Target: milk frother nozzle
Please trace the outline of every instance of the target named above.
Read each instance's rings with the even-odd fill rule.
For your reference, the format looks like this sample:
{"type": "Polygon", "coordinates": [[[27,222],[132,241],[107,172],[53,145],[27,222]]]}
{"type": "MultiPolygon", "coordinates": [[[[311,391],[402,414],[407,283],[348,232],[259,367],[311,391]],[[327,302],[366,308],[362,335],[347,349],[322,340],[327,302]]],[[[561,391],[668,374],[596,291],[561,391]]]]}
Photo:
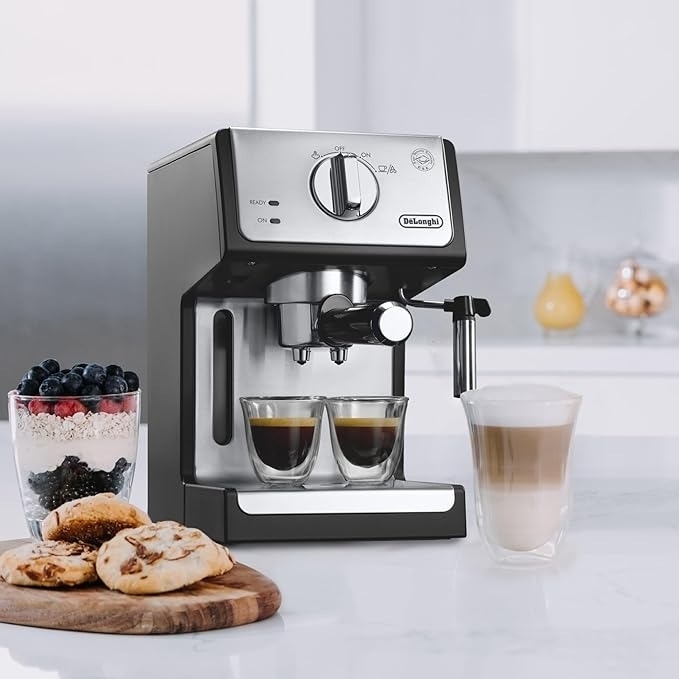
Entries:
{"type": "Polygon", "coordinates": [[[476,388],[476,316],[485,317],[489,316],[491,312],[490,304],[486,299],[469,296],[460,296],[440,302],[436,301],[414,300],[407,295],[402,287],[399,291],[400,302],[414,307],[435,309],[439,309],[452,314],[453,328],[453,396],[459,398],[462,393],[476,388]]]}
{"type": "Polygon", "coordinates": [[[467,296],[459,296],[451,300],[444,300],[444,310],[452,313],[453,325],[453,396],[459,398],[462,393],[476,388],[476,316],[487,317],[491,312],[490,305],[486,299],[467,296]]]}

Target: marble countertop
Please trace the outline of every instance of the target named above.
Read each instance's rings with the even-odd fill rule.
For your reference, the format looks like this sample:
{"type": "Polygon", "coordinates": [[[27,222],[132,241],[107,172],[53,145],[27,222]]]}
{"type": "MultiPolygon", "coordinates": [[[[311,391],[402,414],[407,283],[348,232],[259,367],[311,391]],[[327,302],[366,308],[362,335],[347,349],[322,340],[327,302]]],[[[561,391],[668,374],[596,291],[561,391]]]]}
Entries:
{"type": "MultiPolygon", "coordinates": [[[[241,628],[166,637],[112,636],[45,630],[0,624],[0,678],[5,679],[136,679],[213,676],[221,679],[334,677],[537,677],[665,677],[674,675],[679,664],[679,589],[676,576],[679,560],[679,439],[576,438],[573,472],[575,494],[574,515],[558,565],[531,571],[504,570],[489,563],[471,524],[469,539],[454,541],[412,541],[368,543],[236,545],[236,558],[265,572],[277,582],[284,596],[280,612],[269,620],[241,628]]],[[[20,509],[6,422],[0,424],[0,540],[27,535],[20,509]]],[[[443,461],[435,471],[439,479],[468,482],[471,473],[466,440],[428,444],[429,464],[437,444],[443,461]]],[[[145,451],[142,443],[133,500],[145,505],[145,451]]]]}

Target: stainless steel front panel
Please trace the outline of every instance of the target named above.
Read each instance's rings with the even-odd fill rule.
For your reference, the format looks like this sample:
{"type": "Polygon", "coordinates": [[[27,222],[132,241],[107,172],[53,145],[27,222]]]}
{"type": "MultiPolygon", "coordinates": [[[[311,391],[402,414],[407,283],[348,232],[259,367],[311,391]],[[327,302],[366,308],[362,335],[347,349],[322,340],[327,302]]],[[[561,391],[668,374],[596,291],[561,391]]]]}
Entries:
{"type": "MultiPolygon", "coordinates": [[[[212,425],[213,365],[213,317],[218,310],[225,309],[233,314],[234,355],[233,360],[234,397],[261,395],[369,395],[391,394],[392,386],[392,351],[389,347],[356,345],[351,349],[347,362],[339,366],[332,362],[328,348],[312,349],[310,362],[302,366],[294,363],[290,350],[279,347],[275,308],[258,300],[229,299],[225,300],[199,300],[195,314],[196,340],[195,474],[198,483],[238,485],[257,482],[248,457],[242,413],[238,401],[234,406],[233,440],[225,446],[214,442],[212,425]]],[[[324,420],[318,457],[309,484],[342,483],[332,455],[328,425],[324,420]]]]}
{"type": "Polygon", "coordinates": [[[257,241],[366,245],[390,245],[444,247],[451,242],[454,232],[449,202],[447,175],[442,139],[436,136],[412,136],[258,130],[234,128],[232,134],[240,230],[247,239],[257,241]],[[320,159],[339,151],[353,153],[373,170],[379,186],[379,198],[374,210],[356,221],[341,221],[325,213],[314,201],[310,185],[312,171],[320,159]]]}

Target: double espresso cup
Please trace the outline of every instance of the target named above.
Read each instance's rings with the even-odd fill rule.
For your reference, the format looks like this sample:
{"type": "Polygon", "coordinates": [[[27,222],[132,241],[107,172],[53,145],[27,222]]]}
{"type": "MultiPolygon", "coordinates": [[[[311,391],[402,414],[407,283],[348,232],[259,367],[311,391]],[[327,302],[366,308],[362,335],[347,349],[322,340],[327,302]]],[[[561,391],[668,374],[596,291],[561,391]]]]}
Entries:
{"type": "Polygon", "coordinates": [[[385,483],[392,477],[402,454],[404,419],[408,401],[407,397],[303,397],[242,397],[240,401],[243,410],[248,451],[255,473],[261,482],[277,486],[297,486],[303,484],[310,475],[317,457],[324,409],[328,411],[333,456],[342,475],[352,485],[385,483]]]}

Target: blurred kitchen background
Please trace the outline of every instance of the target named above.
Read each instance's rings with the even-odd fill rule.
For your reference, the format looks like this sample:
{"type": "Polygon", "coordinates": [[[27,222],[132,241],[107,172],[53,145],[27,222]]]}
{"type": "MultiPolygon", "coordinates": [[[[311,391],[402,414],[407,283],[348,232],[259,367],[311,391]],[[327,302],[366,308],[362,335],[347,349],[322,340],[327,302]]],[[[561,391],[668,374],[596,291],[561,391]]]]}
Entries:
{"type": "MultiPolygon", "coordinates": [[[[469,258],[464,271],[425,294],[429,299],[468,293],[490,298],[494,315],[478,323],[480,381],[553,381],[586,394],[579,430],[590,434],[679,434],[673,403],[679,390],[679,89],[677,85],[679,4],[671,0],[325,0],[145,0],[120,0],[114,5],[75,0],[4,3],[0,35],[0,276],[1,302],[0,381],[9,390],[35,361],[52,355],[68,363],[103,359],[145,373],[145,169],[153,160],[220,127],[245,126],[442,134],[457,147],[469,258]],[[576,329],[546,334],[534,318],[534,303],[549,274],[564,274],[587,309],[576,329]],[[654,310],[669,305],[642,325],[607,308],[606,293],[616,278],[624,295],[643,295],[649,276],[658,282],[654,310]],[[642,265],[639,284],[620,275],[619,264],[632,256],[642,265]]],[[[450,417],[450,318],[425,310],[416,315],[416,332],[409,344],[408,392],[413,397],[409,427],[445,432],[465,428],[460,408],[450,417]]]]}

